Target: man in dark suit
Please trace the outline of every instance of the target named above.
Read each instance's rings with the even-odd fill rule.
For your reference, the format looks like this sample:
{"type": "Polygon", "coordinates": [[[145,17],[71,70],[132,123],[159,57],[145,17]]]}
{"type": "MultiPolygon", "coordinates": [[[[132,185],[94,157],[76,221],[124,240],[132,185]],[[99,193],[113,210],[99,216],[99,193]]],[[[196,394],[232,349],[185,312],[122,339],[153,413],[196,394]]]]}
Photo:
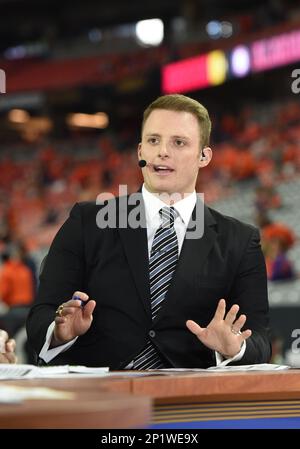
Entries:
{"type": "Polygon", "coordinates": [[[83,203],[74,205],[69,217],[54,239],[41,274],[38,296],[27,321],[27,330],[30,343],[44,363],[65,363],[95,366],[108,366],[112,369],[144,369],[162,367],[207,367],[222,363],[250,364],[268,362],[270,358],[270,344],[267,333],[268,309],[266,272],[257,229],[207,207],[194,192],[199,169],[208,165],[212,157],[209,141],[211,125],[207,110],[198,102],[182,95],[168,95],[156,99],[144,112],[141,142],[138,147],[138,157],[141,162],[144,180],[137,204],[130,197],[120,197],[103,204],[83,203]],[[163,223],[165,213],[170,217],[168,231],[163,223]],[[110,218],[103,227],[106,212],[110,218]]]}

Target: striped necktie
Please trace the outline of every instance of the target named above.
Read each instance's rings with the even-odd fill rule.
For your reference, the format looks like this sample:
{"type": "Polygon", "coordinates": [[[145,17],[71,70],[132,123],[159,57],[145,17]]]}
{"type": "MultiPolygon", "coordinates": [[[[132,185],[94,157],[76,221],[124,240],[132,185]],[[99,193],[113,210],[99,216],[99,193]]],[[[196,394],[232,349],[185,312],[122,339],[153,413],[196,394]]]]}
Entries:
{"type": "MultiPolygon", "coordinates": [[[[159,210],[162,222],[155,234],[150,255],[149,265],[150,290],[152,321],[156,317],[162,305],[171,282],[172,277],[176,267],[178,259],[178,242],[176,232],[174,226],[174,222],[179,214],[174,207],[165,207],[159,210]]],[[[134,359],[132,368],[140,370],[163,368],[164,365],[155,346],[149,338],[146,346],[138,356],[134,359]]]]}

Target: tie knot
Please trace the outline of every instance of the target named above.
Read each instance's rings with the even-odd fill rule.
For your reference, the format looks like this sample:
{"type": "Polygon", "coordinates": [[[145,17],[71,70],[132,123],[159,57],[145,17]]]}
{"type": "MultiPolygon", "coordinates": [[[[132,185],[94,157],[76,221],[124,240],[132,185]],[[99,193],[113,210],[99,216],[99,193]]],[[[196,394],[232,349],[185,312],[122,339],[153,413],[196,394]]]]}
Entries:
{"type": "Polygon", "coordinates": [[[175,224],[174,223],[175,220],[179,215],[177,211],[174,207],[167,207],[167,206],[160,209],[159,213],[162,219],[162,226],[165,227],[170,227],[175,224]]]}

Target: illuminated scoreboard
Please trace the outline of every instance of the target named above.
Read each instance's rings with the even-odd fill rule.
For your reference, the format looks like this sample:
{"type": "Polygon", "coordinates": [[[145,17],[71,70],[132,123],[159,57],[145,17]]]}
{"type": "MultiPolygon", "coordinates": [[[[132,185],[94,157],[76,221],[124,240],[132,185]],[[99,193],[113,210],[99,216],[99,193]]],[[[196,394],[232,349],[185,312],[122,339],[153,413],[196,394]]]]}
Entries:
{"type": "Polygon", "coordinates": [[[244,77],[250,74],[272,69],[300,61],[300,30],[295,30],[290,32],[254,41],[247,44],[241,44],[229,50],[216,50],[197,56],[178,61],[165,65],[162,69],[162,90],[164,94],[173,93],[181,93],[206,88],[224,83],[228,79],[244,77]]]}

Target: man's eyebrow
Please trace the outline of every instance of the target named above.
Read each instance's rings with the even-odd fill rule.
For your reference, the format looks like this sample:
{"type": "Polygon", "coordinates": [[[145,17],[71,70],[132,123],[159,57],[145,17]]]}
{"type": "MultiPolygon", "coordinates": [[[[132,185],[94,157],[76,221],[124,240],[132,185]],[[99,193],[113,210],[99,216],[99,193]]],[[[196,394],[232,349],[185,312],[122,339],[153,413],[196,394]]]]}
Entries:
{"type": "Polygon", "coordinates": [[[191,139],[187,136],[181,135],[174,135],[171,137],[178,139],[190,140],[191,139]]]}
{"type": "Polygon", "coordinates": [[[160,137],[162,136],[158,133],[148,133],[144,136],[148,137],[151,136],[160,137]]]}
{"type": "MultiPolygon", "coordinates": [[[[188,140],[189,142],[190,138],[187,136],[183,135],[173,135],[170,137],[177,139],[181,139],[188,140]]],[[[149,137],[161,137],[161,134],[157,133],[148,133],[144,136],[149,137]]]]}

